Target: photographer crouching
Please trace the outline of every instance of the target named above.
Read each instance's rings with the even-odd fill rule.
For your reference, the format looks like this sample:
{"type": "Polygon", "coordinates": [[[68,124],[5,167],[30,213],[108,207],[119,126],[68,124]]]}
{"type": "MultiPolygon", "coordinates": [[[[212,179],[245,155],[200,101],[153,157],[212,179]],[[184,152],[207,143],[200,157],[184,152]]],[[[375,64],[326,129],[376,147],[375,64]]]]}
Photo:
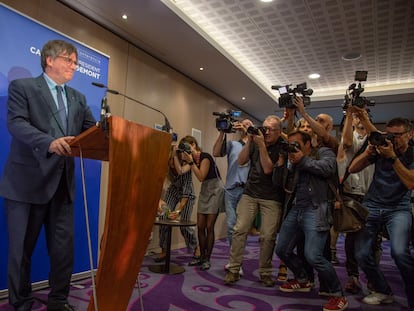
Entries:
{"type": "Polygon", "coordinates": [[[294,274],[294,278],[281,285],[279,289],[283,292],[309,292],[313,289],[310,280],[314,271],[307,271],[306,261],[318,272],[320,287],[319,291],[324,293],[329,298],[322,310],[335,310],[340,311],[345,310],[348,306],[347,300],[343,293],[339,279],[332,264],[324,255],[324,251],[329,235],[331,215],[331,200],[328,182],[337,178],[336,156],[332,149],[325,147],[313,147],[311,143],[311,137],[308,133],[300,131],[293,131],[288,134],[288,143],[284,149],[287,153],[284,161],[278,161],[273,176],[275,185],[284,188],[286,192],[285,207],[285,217],[281,225],[275,252],[294,274]],[[304,239],[304,257],[294,252],[295,247],[304,239]]]}
{"type": "Polygon", "coordinates": [[[408,119],[400,118],[394,118],[386,124],[386,133],[371,133],[367,149],[354,160],[349,168],[350,173],[355,173],[360,171],[371,164],[375,164],[373,180],[364,199],[364,205],[370,210],[365,227],[357,233],[356,242],[356,257],[360,266],[365,273],[369,282],[375,291],[363,298],[363,302],[369,304],[388,304],[394,301],[392,291],[379,267],[375,262],[372,250],[378,233],[384,225],[389,233],[392,256],[400,272],[405,285],[405,289],[409,307],[414,309],[414,259],[409,252],[409,240],[412,221],[411,212],[411,194],[414,187],[414,147],[408,143],[412,137],[412,128],[408,119]]]}

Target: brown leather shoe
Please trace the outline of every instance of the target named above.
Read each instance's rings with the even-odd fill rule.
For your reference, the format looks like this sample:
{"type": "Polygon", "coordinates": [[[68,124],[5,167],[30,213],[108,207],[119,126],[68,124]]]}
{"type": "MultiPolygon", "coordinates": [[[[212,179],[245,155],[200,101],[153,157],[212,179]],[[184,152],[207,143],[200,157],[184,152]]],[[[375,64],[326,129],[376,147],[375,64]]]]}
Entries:
{"type": "Polygon", "coordinates": [[[346,292],[353,293],[351,294],[356,294],[360,292],[362,288],[361,289],[361,284],[359,283],[358,278],[354,276],[350,276],[345,284],[344,288],[346,292]]]}
{"type": "Polygon", "coordinates": [[[264,286],[269,287],[273,287],[275,285],[275,281],[273,279],[271,275],[261,275],[260,277],[260,281],[264,286]]]}
{"type": "Polygon", "coordinates": [[[224,280],[224,284],[229,285],[231,285],[238,281],[240,278],[240,277],[239,273],[234,273],[230,271],[228,271],[225,276],[224,280]]]}

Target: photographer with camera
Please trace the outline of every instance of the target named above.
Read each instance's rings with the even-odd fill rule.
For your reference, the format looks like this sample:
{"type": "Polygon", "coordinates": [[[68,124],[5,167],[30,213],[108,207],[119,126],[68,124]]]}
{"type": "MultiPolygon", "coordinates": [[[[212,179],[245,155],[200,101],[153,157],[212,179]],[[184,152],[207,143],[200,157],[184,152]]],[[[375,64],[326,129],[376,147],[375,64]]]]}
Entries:
{"type": "Polygon", "coordinates": [[[367,149],[361,154],[355,158],[349,168],[350,173],[356,173],[372,164],[375,164],[373,180],[364,198],[363,204],[368,208],[369,214],[364,228],[358,231],[355,243],[356,247],[356,256],[358,263],[364,272],[375,291],[363,298],[363,302],[369,304],[385,304],[392,303],[394,299],[392,291],[379,267],[375,262],[372,251],[377,235],[384,225],[389,235],[392,256],[400,272],[405,285],[405,289],[409,307],[414,309],[414,259],[410,253],[409,248],[410,231],[412,223],[411,204],[411,195],[414,188],[414,147],[409,144],[412,128],[408,119],[400,118],[395,118],[386,123],[386,133],[382,135],[382,139],[371,139],[367,149]]]}
{"type": "Polygon", "coordinates": [[[220,174],[212,156],[208,153],[202,151],[198,144],[197,140],[192,136],[188,135],[181,139],[180,144],[185,144],[188,148],[188,152],[182,152],[182,158],[187,164],[185,169],[190,169],[201,183],[201,187],[198,199],[197,214],[197,229],[200,252],[200,258],[196,258],[188,264],[191,266],[200,266],[201,271],[208,270],[211,266],[210,260],[215,240],[215,235],[214,228],[219,212],[219,208],[222,203],[222,197],[218,194],[221,187],[220,174]]]}
{"type": "Polygon", "coordinates": [[[219,130],[219,134],[213,147],[213,157],[222,157],[227,155],[227,171],[224,198],[226,216],[227,230],[227,235],[230,246],[232,241],[233,228],[236,222],[236,207],[243,193],[243,190],[246,183],[248,174],[250,167],[249,162],[245,165],[241,166],[238,163],[238,156],[243,147],[246,143],[248,139],[247,132],[247,128],[253,126],[253,122],[248,119],[234,122],[233,127],[236,134],[235,140],[227,140],[227,135],[225,131],[219,130]]]}
{"type": "MultiPolygon", "coordinates": [[[[368,188],[372,180],[374,170],[374,166],[369,166],[357,173],[352,174],[346,173],[348,166],[357,153],[363,152],[367,145],[367,140],[370,133],[377,130],[370,120],[367,112],[365,109],[349,105],[346,109],[341,143],[338,150],[337,160],[338,166],[338,171],[341,181],[347,175],[342,187],[343,193],[348,196],[361,203],[368,188]]],[[[345,284],[345,291],[356,294],[362,289],[359,279],[359,271],[357,262],[355,256],[355,244],[356,232],[348,232],[345,237],[346,268],[348,276],[348,280],[345,284]]],[[[375,252],[380,254],[377,256],[379,262],[381,248],[376,246],[375,252]]],[[[378,238],[382,238],[381,234],[378,238]]]]}
{"type": "MultiPolygon", "coordinates": [[[[166,210],[159,210],[160,215],[160,219],[179,219],[189,221],[191,217],[195,200],[195,195],[191,172],[189,166],[182,158],[183,152],[191,153],[191,149],[189,145],[184,144],[176,145],[171,145],[169,160],[169,168],[166,177],[169,183],[169,185],[163,196],[162,205],[166,206],[166,210]]],[[[198,256],[199,250],[194,228],[186,226],[179,229],[184,239],[189,252],[193,253],[194,256],[198,256]]],[[[160,262],[164,261],[166,257],[167,241],[167,232],[168,228],[165,226],[159,226],[159,245],[161,248],[161,253],[153,261],[160,262]]]]}
{"type": "Polygon", "coordinates": [[[243,258],[247,237],[256,216],[260,212],[262,221],[259,240],[260,244],[259,269],[260,282],[268,287],[272,287],[275,283],[271,276],[272,270],[272,258],[277,232],[280,222],[282,210],[282,203],[284,199],[284,189],[281,187],[274,187],[272,180],[273,168],[276,163],[284,160],[280,156],[283,138],[281,137],[282,129],[282,125],[280,120],[277,116],[271,115],[263,121],[263,127],[259,128],[250,127],[248,130],[248,139],[246,143],[239,154],[238,161],[239,165],[246,165],[250,160],[250,169],[246,184],[244,188],[243,194],[237,206],[237,216],[236,223],[234,227],[232,242],[230,252],[230,262],[227,274],[224,279],[225,285],[231,285],[238,281],[240,277],[239,273],[243,258]]]}
{"type": "MultiPolygon", "coordinates": [[[[298,111],[302,117],[298,120],[296,128],[298,130],[304,131],[311,135],[311,143],[312,147],[327,147],[332,149],[335,153],[337,152],[339,143],[336,137],[330,134],[333,128],[333,120],[331,116],[327,114],[319,114],[314,120],[305,110],[305,105],[302,96],[295,96],[293,99],[293,107],[295,107],[294,111],[298,111]]],[[[337,233],[332,230],[331,229],[324,252],[324,256],[333,263],[338,263],[336,256],[336,243],[337,233]]],[[[297,247],[298,255],[304,259],[304,240],[299,239],[297,247]]],[[[288,114],[288,131],[291,131],[294,123],[294,113],[290,110],[288,114]]],[[[311,283],[313,283],[314,278],[313,273],[313,268],[305,261],[304,263],[311,283]]],[[[320,294],[325,292],[324,284],[321,284],[320,289],[320,294]]]]}
{"type": "Polygon", "coordinates": [[[252,121],[248,119],[243,119],[245,120],[235,122],[233,125],[236,135],[234,140],[228,140],[225,131],[220,131],[213,147],[213,157],[222,157],[227,156],[227,171],[225,189],[225,195],[226,217],[228,229],[227,231],[229,243],[231,244],[233,228],[236,221],[236,210],[237,204],[243,192],[244,185],[245,185],[250,167],[249,162],[245,165],[241,166],[238,163],[238,155],[248,140],[247,129],[253,125],[252,121]]]}
{"type": "Polygon", "coordinates": [[[311,143],[311,134],[300,131],[294,131],[288,134],[287,160],[277,163],[274,174],[274,183],[286,190],[285,210],[285,217],[282,222],[279,234],[275,252],[294,274],[295,278],[281,285],[279,289],[284,292],[310,292],[312,288],[310,280],[314,271],[309,271],[306,267],[306,261],[318,272],[321,293],[322,285],[324,294],[330,298],[322,310],[339,311],[345,310],[349,304],[343,294],[340,282],[332,263],[323,255],[329,235],[330,225],[329,219],[332,219],[331,203],[333,194],[329,189],[328,180],[333,180],[337,178],[336,156],[332,149],[326,147],[314,148],[311,143]],[[304,257],[294,253],[294,249],[304,238],[304,257]]]}

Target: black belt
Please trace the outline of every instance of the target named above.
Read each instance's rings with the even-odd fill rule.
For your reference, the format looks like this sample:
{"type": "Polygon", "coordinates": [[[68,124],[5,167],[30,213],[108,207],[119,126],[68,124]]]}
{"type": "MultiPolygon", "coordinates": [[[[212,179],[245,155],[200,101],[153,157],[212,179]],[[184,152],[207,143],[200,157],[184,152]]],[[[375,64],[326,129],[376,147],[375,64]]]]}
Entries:
{"type": "Polygon", "coordinates": [[[239,187],[244,188],[245,184],[246,183],[240,182],[242,183],[237,182],[234,187],[234,188],[238,188],[239,187]]]}

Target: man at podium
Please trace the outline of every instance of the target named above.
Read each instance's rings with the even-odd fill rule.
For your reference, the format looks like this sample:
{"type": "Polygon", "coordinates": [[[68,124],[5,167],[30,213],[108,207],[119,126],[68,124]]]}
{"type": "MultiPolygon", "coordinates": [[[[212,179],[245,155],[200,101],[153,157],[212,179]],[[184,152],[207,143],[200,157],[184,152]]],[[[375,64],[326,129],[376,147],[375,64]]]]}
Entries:
{"type": "Polygon", "coordinates": [[[4,197],[8,229],[8,279],[9,303],[17,310],[30,310],[33,303],[30,275],[32,253],[42,226],[44,225],[50,262],[49,284],[51,288],[48,299],[47,311],[74,310],[67,302],[74,258],[74,219],[73,206],[75,189],[74,184],[74,161],[69,144],[76,136],[96,123],[83,94],[66,85],[72,78],[77,67],[78,54],[74,45],[61,40],[53,40],[45,43],[41,53],[41,66],[44,72],[36,78],[16,79],[9,84],[7,123],[12,139],[9,154],[0,183],[0,196],[4,197]]]}

